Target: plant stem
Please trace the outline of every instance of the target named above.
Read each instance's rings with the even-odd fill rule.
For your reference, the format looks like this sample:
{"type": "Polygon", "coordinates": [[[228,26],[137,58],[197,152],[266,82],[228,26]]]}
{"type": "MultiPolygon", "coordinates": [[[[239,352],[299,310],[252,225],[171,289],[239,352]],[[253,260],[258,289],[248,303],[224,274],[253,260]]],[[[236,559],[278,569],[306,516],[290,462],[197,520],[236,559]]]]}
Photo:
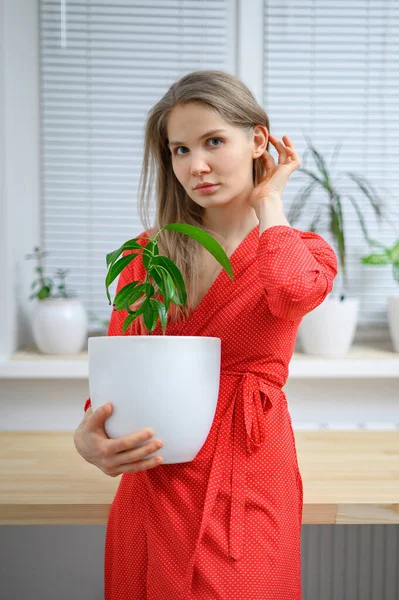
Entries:
{"type": "Polygon", "coordinates": [[[37,254],[39,265],[39,270],[40,268],[39,275],[42,287],[46,286],[45,285],[43,271],[44,273],[42,262],[42,256],[40,250],[40,248],[37,254]]]}

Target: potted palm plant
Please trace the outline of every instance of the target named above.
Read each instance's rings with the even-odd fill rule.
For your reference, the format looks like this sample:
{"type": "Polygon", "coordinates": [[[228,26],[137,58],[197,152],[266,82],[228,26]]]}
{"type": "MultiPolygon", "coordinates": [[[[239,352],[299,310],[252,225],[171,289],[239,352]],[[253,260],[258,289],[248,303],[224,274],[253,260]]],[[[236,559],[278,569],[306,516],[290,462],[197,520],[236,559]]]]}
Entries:
{"type": "MultiPolygon", "coordinates": [[[[339,265],[339,272],[332,291],[325,301],[304,317],[298,329],[298,335],[303,351],[308,354],[330,357],[345,355],[352,343],[355,336],[359,306],[359,298],[348,296],[347,290],[348,286],[347,266],[347,250],[344,223],[344,204],[349,200],[356,213],[364,238],[369,241],[369,237],[364,216],[356,199],[337,184],[340,177],[345,176],[355,183],[370,204],[379,223],[385,217],[383,202],[369,181],[357,173],[351,172],[338,173],[334,181],[331,175],[330,169],[320,152],[314,146],[306,135],[307,145],[303,159],[303,167],[297,168],[311,181],[296,194],[286,217],[292,226],[298,220],[306,209],[306,217],[312,212],[310,223],[307,229],[325,235],[336,252],[339,265]],[[306,158],[310,151],[316,165],[316,170],[312,171],[306,168],[306,158]],[[309,203],[313,190],[323,191],[316,205],[309,203]]],[[[339,152],[340,144],[334,150],[332,162],[339,152]]]]}
{"type": "MultiPolygon", "coordinates": [[[[392,272],[395,282],[399,285],[399,240],[390,248],[374,240],[369,240],[370,245],[379,248],[380,252],[375,251],[361,258],[361,263],[369,265],[392,265],[392,272]]],[[[392,294],[387,297],[387,311],[389,330],[395,352],[399,352],[399,293],[392,294]]]]}
{"type": "Polygon", "coordinates": [[[35,246],[33,254],[26,255],[25,259],[34,259],[39,262],[35,270],[39,276],[31,285],[32,289],[37,288],[30,296],[28,300],[38,299],[32,314],[32,330],[35,343],[39,351],[44,354],[75,354],[80,352],[87,340],[88,324],[87,314],[82,302],[73,291],[67,290],[65,280],[68,270],[58,269],[55,276],[61,281],[56,288],[52,279],[44,275],[44,270],[42,259],[47,253],[40,250],[39,246],[35,246]]]}
{"type": "Polygon", "coordinates": [[[89,385],[91,402],[93,410],[111,400],[113,405],[113,412],[104,425],[108,437],[117,438],[149,426],[155,430],[164,443],[163,454],[164,464],[190,461],[194,459],[208,436],[215,414],[219,390],[221,358],[221,338],[198,336],[165,336],[170,304],[185,306],[187,299],[185,284],[181,272],[168,257],[159,255],[157,238],[162,229],[173,230],[194,238],[214,256],[234,281],[230,260],[221,246],[210,234],[194,226],[180,223],[165,225],[143,248],[138,237],[125,242],[121,247],[107,255],[106,294],[111,305],[111,299],[108,288],[114,279],[140,254],[146,271],[145,281],[133,281],[120,288],[113,301],[114,310],[127,310],[127,316],[123,324],[122,333],[142,314],[148,335],[130,335],[89,337],[88,344],[89,385]],[[159,320],[162,327],[162,335],[151,335],[159,320]],[[130,306],[140,299],[145,299],[138,310],[132,310],[130,306]],[[155,297],[154,282],[158,285],[163,301],[155,297]],[[123,255],[126,251],[136,251],[123,255]]]}

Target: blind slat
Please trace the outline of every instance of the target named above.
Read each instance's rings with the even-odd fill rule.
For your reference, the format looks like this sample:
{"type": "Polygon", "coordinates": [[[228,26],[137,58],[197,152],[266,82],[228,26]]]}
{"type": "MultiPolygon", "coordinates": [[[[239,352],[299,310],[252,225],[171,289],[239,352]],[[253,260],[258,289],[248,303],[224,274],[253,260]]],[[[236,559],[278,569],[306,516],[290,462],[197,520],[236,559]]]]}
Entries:
{"type": "MultiPolygon", "coordinates": [[[[342,194],[355,196],[364,215],[370,236],[388,245],[398,239],[399,231],[385,223],[378,225],[368,201],[354,183],[336,179],[336,174],[351,171],[365,176],[384,199],[392,221],[399,226],[399,171],[397,167],[399,150],[399,6],[389,1],[333,0],[327,3],[287,0],[284,4],[264,1],[264,105],[271,118],[271,129],[277,137],[290,136],[302,158],[307,145],[304,133],[309,137],[316,148],[326,159],[332,182],[342,194]],[[329,164],[333,149],[339,141],[341,148],[333,168],[329,164]]],[[[360,298],[359,324],[386,322],[386,296],[398,292],[390,266],[372,267],[360,264],[360,257],[372,251],[364,240],[357,216],[347,197],[342,198],[347,249],[348,295],[360,298]],[[372,274],[374,285],[366,283],[372,274]]],[[[313,203],[303,210],[303,216],[294,226],[304,229],[309,227],[315,208],[323,196],[325,206],[328,198],[326,190],[315,188],[312,194],[313,203]]],[[[297,192],[311,181],[299,172],[295,172],[285,194],[284,204],[289,207],[297,192]]],[[[305,167],[320,176],[313,159],[308,154],[305,167]]],[[[325,238],[332,243],[334,238],[325,238]]]]}
{"type": "MultiPolygon", "coordinates": [[[[69,269],[67,287],[79,293],[88,309],[102,319],[109,319],[111,310],[105,292],[106,254],[142,232],[137,206],[137,191],[142,161],[144,124],[147,112],[175,80],[193,70],[208,68],[226,70],[228,62],[228,0],[161,0],[110,2],[69,0],[66,4],[65,48],[62,44],[60,2],[40,0],[41,134],[41,147],[44,249],[49,253],[44,259],[48,276],[52,276],[58,268],[69,269]]],[[[116,290],[115,280],[109,290],[116,290]]]]}

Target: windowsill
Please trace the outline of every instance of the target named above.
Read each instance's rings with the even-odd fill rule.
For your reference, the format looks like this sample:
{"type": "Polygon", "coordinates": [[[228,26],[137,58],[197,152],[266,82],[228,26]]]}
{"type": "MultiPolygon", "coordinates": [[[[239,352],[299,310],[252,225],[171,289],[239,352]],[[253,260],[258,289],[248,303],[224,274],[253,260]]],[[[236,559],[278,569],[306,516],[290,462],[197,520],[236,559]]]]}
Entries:
{"type": "MultiPolygon", "coordinates": [[[[345,378],[368,377],[376,378],[387,377],[399,377],[399,352],[394,352],[391,341],[385,340],[353,344],[346,356],[337,358],[325,358],[308,355],[298,351],[294,352],[289,368],[289,378],[345,378]]],[[[42,354],[33,348],[22,348],[11,356],[9,360],[0,364],[0,378],[7,379],[88,379],[88,354],[87,350],[75,355],[50,355],[42,354]]]]}

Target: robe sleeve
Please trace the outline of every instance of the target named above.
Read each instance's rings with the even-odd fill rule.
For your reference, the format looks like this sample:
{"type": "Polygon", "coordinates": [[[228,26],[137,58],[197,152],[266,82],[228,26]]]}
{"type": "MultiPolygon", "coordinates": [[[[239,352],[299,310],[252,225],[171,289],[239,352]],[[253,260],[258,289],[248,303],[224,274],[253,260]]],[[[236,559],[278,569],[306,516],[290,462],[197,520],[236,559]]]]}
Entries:
{"type": "MultiPolygon", "coordinates": [[[[128,311],[124,310],[114,311],[112,308],[107,334],[109,336],[133,335],[128,330],[123,333],[122,330],[123,323],[128,315],[128,311]]],[[[138,274],[137,263],[139,257],[136,257],[131,263],[121,271],[117,284],[115,296],[117,295],[121,288],[122,288],[129,283],[135,280],[141,279],[139,272],[138,274]]],[[[84,413],[91,405],[91,401],[89,397],[84,404],[84,413]]],[[[135,252],[135,250],[126,250],[122,253],[122,257],[126,256],[135,252]]],[[[145,231],[136,237],[146,237],[145,231]]],[[[145,244],[141,241],[138,241],[142,246],[145,244]]]]}
{"type": "Polygon", "coordinates": [[[320,235],[314,232],[302,231],[298,229],[284,225],[276,225],[268,228],[260,235],[257,253],[257,261],[260,280],[264,289],[269,310],[274,316],[287,320],[295,320],[303,318],[306,314],[321,304],[332,289],[334,279],[338,270],[337,258],[333,249],[320,235]]]}

